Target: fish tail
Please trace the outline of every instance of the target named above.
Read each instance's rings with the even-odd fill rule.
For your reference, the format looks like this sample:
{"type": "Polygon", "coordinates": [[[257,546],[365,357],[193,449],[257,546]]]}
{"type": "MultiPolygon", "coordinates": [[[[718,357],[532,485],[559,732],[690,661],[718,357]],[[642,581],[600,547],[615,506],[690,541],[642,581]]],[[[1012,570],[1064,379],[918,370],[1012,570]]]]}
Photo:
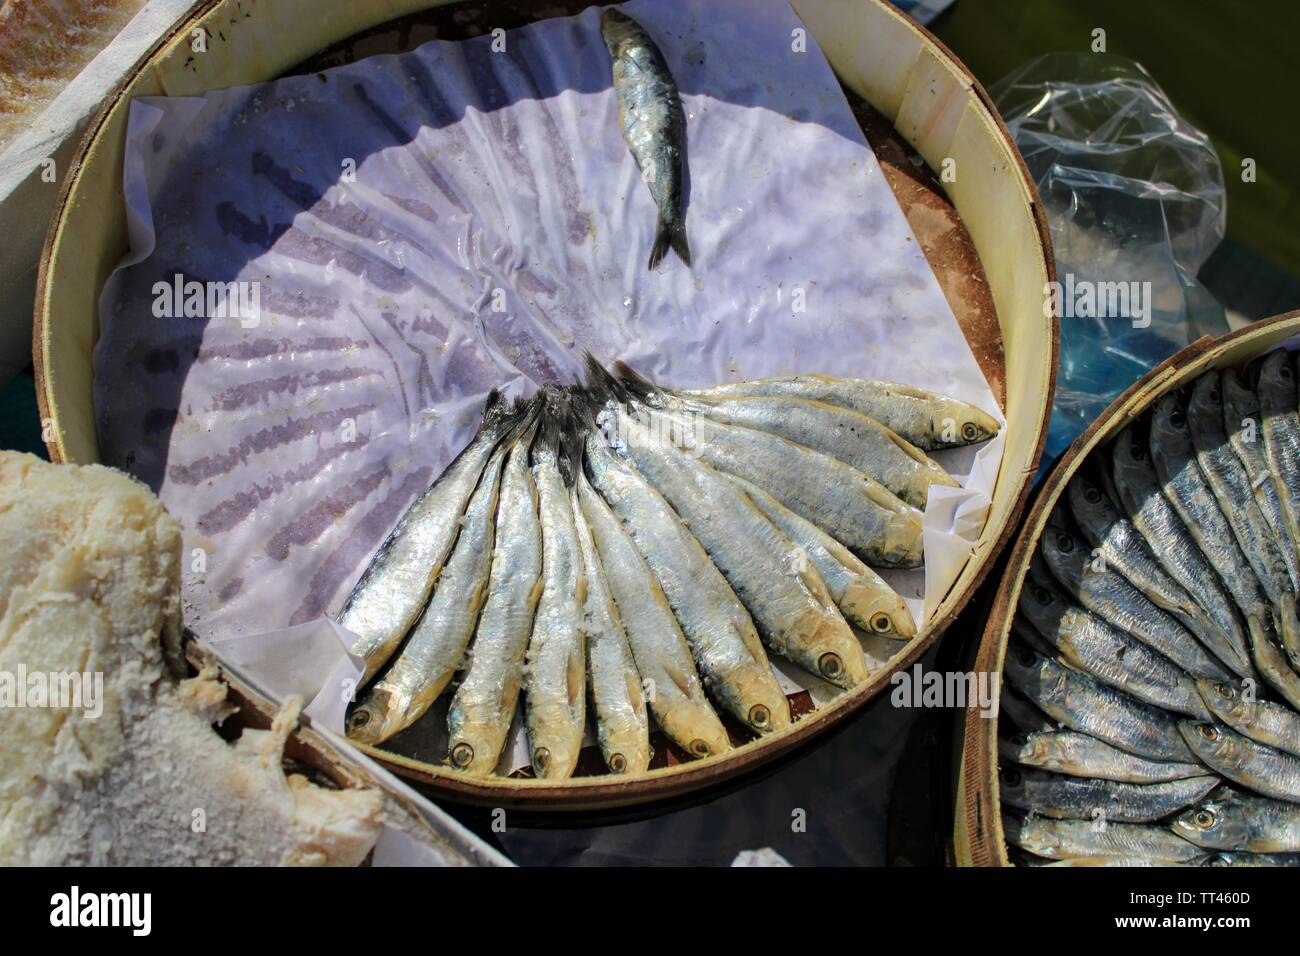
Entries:
{"type": "Polygon", "coordinates": [[[670,247],[678,256],[689,268],[691,264],[691,255],[685,229],[685,221],[679,217],[668,223],[661,214],[657,221],[655,242],[649,259],[648,268],[654,270],[665,257],[670,247]]]}

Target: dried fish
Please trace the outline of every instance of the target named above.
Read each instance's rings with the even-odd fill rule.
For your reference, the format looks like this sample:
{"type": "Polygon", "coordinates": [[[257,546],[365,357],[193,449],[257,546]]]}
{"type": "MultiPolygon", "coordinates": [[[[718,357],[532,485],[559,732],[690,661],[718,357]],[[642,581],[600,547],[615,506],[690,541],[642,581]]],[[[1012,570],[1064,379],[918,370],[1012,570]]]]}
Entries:
{"type": "Polygon", "coordinates": [[[578,540],[570,494],[574,479],[575,452],[568,444],[572,433],[564,427],[569,404],[556,392],[549,393],[540,431],[532,451],[533,478],[537,489],[542,528],[543,561],[542,586],[527,653],[526,720],[533,770],[538,777],[560,779],[571,776],[580,752],[586,716],[586,639],[584,617],[587,577],[578,540]]]}
{"type": "Polygon", "coordinates": [[[1058,819],[1103,820],[1109,823],[1143,823],[1155,821],[1201,800],[1222,781],[1219,777],[1207,774],[1158,783],[1131,783],[1069,776],[1012,766],[1001,769],[999,791],[1000,799],[1009,806],[1058,819]]]}
{"type": "Polygon", "coordinates": [[[507,403],[495,389],[489,394],[478,434],[429,488],[410,506],[372,560],[336,620],[358,637],[351,651],[366,662],[361,684],[367,683],[389,659],[422,612],[461,528],[461,516],[494,449],[517,422],[507,403]]]}
{"type": "Polygon", "coordinates": [[[992,438],[1001,429],[995,418],[970,404],[939,394],[896,383],[815,375],[789,375],[778,377],[730,383],[702,389],[681,390],[682,395],[711,399],[753,396],[787,397],[824,402],[857,411],[878,421],[917,447],[926,451],[972,444],[992,438]]]}
{"type": "Polygon", "coordinates": [[[708,701],[688,644],[659,583],[624,527],[581,472],[576,480],[581,511],[591,531],[607,577],[610,592],[616,604],[655,720],[670,738],[694,757],[709,757],[731,749],[727,734],[708,701]]]}
{"type": "Polygon", "coordinates": [[[453,697],[448,714],[449,760],[454,767],[474,775],[490,775],[497,764],[516,708],[524,677],[524,661],[539,597],[542,562],[541,524],[529,457],[538,422],[535,416],[530,427],[513,443],[503,469],[496,518],[496,530],[486,602],[478,622],[470,662],[453,697]]]}
{"type": "Polygon", "coordinates": [[[725,708],[757,733],[765,735],[790,724],[789,704],[779,688],[750,615],[694,536],[684,526],[668,504],[641,475],[615,458],[590,431],[585,438],[585,468],[592,485],[616,514],[658,580],[690,646],[709,693],[725,708]]]}
{"type": "Polygon", "coordinates": [[[658,207],[655,241],[647,267],[654,270],[671,247],[689,267],[691,258],[686,232],[686,121],[676,84],[660,49],[640,24],[620,10],[610,7],[601,12],[601,31],[612,61],[613,84],[619,109],[620,126],[627,144],[658,207]]]}

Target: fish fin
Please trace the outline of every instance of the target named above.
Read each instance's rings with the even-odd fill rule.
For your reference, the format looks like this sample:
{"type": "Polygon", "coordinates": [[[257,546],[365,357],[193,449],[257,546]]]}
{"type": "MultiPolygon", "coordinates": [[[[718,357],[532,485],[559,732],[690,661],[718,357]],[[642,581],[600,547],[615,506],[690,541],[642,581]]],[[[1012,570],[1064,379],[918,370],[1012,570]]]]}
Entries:
{"type": "Polygon", "coordinates": [[[624,362],[618,360],[614,366],[618,384],[626,391],[638,398],[643,399],[649,398],[661,391],[655,384],[637,372],[624,362]]]}
{"type": "Polygon", "coordinates": [[[621,403],[628,401],[629,396],[628,391],[620,380],[601,365],[593,361],[588,366],[588,391],[602,404],[612,400],[621,403]]]}
{"type": "Polygon", "coordinates": [[[506,401],[499,390],[494,387],[489,392],[485,401],[482,417],[482,426],[494,425],[510,413],[510,403],[506,401]]]}
{"type": "Polygon", "coordinates": [[[665,257],[670,248],[677,253],[678,257],[689,267],[691,263],[691,255],[687,239],[684,220],[679,218],[671,223],[666,222],[661,214],[657,221],[655,242],[648,263],[648,269],[654,270],[665,257]]]}
{"type": "Polygon", "coordinates": [[[585,444],[585,428],[570,400],[560,419],[560,444],[559,467],[566,487],[572,487],[582,469],[585,444]]]}

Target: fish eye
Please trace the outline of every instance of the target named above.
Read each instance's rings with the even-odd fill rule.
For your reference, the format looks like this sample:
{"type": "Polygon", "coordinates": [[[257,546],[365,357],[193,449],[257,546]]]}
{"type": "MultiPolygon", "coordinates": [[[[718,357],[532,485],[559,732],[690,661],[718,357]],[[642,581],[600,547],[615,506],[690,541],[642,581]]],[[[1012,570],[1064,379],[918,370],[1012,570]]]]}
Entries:
{"type": "Polygon", "coordinates": [[[627,769],[627,761],[624,755],[618,753],[610,755],[608,763],[610,770],[617,774],[625,773],[627,769]]]}
{"type": "Polygon", "coordinates": [[[353,729],[359,729],[365,726],[369,723],[371,715],[367,709],[363,707],[355,710],[349,717],[349,726],[353,729]]]}
{"type": "Polygon", "coordinates": [[[885,633],[892,629],[892,621],[888,614],[880,612],[871,617],[869,622],[872,630],[878,633],[885,633]]]}
{"type": "Polygon", "coordinates": [[[961,431],[964,439],[968,441],[973,441],[977,439],[979,435],[979,429],[974,423],[968,422],[963,424],[961,431]]]}
{"type": "Polygon", "coordinates": [[[1236,694],[1236,690],[1231,684],[1225,683],[1217,683],[1216,690],[1219,696],[1226,700],[1231,700],[1235,698],[1236,694]]]}
{"type": "Polygon", "coordinates": [[[707,743],[701,739],[696,739],[690,743],[689,749],[695,756],[703,758],[710,755],[710,751],[707,743]]]}
{"type": "Polygon", "coordinates": [[[1216,402],[1220,400],[1220,393],[1218,389],[1211,389],[1209,393],[1208,393],[1210,400],[1216,402]]]}
{"type": "Polygon", "coordinates": [[[764,705],[760,704],[756,704],[750,710],[748,714],[748,720],[751,726],[758,730],[765,730],[769,728],[771,724],[771,714],[768,708],[764,705]]]}
{"type": "Polygon", "coordinates": [[[1057,535],[1057,545],[1060,550],[1065,553],[1073,552],[1074,547],[1073,536],[1063,533],[1057,535]]]}
{"type": "Polygon", "coordinates": [[[550,751],[546,748],[538,748],[533,755],[533,761],[537,768],[544,772],[547,768],[550,762],[550,751]]]}
{"type": "Polygon", "coordinates": [[[1185,419],[1183,414],[1180,410],[1174,409],[1169,415],[1168,420],[1171,426],[1180,430],[1183,427],[1185,419]]]}
{"type": "Polygon", "coordinates": [[[844,672],[843,662],[839,656],[833,653],[828,653],[822,655],[818,662],[819,669],[823,675],[829,679],[836,679],[842,676],[844,672]]]}
{"type": "Polygon", "coordinates": [[[458,767],[463,768],[468,766],[472,763],[474,755],[474,750],[468,743],[460,742],[452,749],[451,756],[453,764],[458,767]]]}
{"type": "Polygon", "coordinates": [[[1018,770],[1012,767],[1006,767],[1001,772],[1002,781],[1009,786],[1014,787],[1019,786],[1022,780],[1022,776],[1018,770]]]}
{"type": "Polygon", "coordinates": [[[1289,380],[1292,374],[1290,368],[1284,363],[1279,370],[1279,376],[1284,380],[1289,380]]]}
{"type": "Polygon", "coordinates": [[[1088,486],[1084,493],[1084,497],[1087,502],[1093,504],[1097,504],[1101,499],[1101,493],[1094,487],[1088,486]]]}
{"type": "Polygon", "coordinates": [[[1045,606],[1051,604],[1053,599],[1051,593],[1046,589],[1038,586],[1035,590],[1035,596],[1040,604],[1045,606]]]}
{"type": "Polygon", "coordinates": [[[1192,821],[1196,827],[1202,830],[1207,830],[1212,828],[1216,821],[1215,815],[1211,810],[1205,809],[1200,809],[1195,812],[1193,816],[1192,821]]]}
{"type": "Polygon", "coordinates": [[[1130,453],[1134,460],[1141,461],[1145,459],[1146,455],[1145,449],[1139,443],[1135,443],[1130,446],[1130,453]]]}
{"type": "Polygon", "coordinates": [[[1214,742],[1219,740],[1221,735],[1218,729],[1213,724],[1203,723],[1198,728],[1201,736],[1208,741],[1214,742]]]}

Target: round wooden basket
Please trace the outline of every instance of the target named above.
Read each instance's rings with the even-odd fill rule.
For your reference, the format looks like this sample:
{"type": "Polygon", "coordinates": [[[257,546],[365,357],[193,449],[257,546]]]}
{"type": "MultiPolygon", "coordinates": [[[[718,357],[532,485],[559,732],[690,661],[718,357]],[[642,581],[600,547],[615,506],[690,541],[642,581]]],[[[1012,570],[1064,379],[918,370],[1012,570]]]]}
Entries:
{"type": "MultiPolygon", "coordinates": [[[[987,95],[966,68],[932,36],[883,0],[793,0],[792,6],[818,41],[841,82],[996,394],[1001,394],[1007,422],[1004,457],[985,527],[962,572],[913,641],[869,682],[806,714],[789,729],[717,757],[658,769],[632,779],[596,775],[559,781],[507,778],[472,780],[447,768],[368,748],[368,753],[446,797],[501,807],[585,810],[674,797],[746,771],[792,750],[842,720],[887,686],[892,674],[915,663],[963,609],[1015,528],[1040,456],[1053,394],[1058,331],[1055,320],[1044,317],[1044,288],[1055,278],[1050,240],[1032,183],[987,95]],[[932,171],[952,166],[960,175],[941,185],[932,171]]],[[[62,190],[41,261],[35,315],[34,352],[38,395],[53,460],[84,463],[98,460],[92,401],[92,352],[98,333],[97,305],[100,289],[129,246],[122,188],[123,146],[130,99],[140,95],[186,95],[273,79],[310,61],[313,69],[455,33],[490,8],[494,23],[515,26],[536,18],[575,13],[585,2],[447,4],[420,0],[260,0],[212,0],[196,9],[140,61],[91,122],[62,190]],[[198,27],[207,30],[207,52],[195,57],[188,41],[198,27]],[[411,21],[450,28],[411,30],[411,21]]]]}
{"type": "MultiPolygon", "coordinates": [[[[1034,503],[1008,556],[975,659],[974,672],[1001,674],[1011,623],[1028,568],[1051,513],[1071,479],[1093,450],[1107,442],[1147,411],[1160,396],[1185,385],[1207,370],[1236,365],[1263,353],[1300,333],[1300,310],[1264,320],[1217,339],[1202,338],[1160,364],[1119,397],[1068,448],[1036,494],[1034,503]]],[[[998,718],[982,716],[977,704],[963,713],[962,744],[952,848],[954,861],[961,866],[1010,866],[1001,820],[997,761],[998,718]]]]}

